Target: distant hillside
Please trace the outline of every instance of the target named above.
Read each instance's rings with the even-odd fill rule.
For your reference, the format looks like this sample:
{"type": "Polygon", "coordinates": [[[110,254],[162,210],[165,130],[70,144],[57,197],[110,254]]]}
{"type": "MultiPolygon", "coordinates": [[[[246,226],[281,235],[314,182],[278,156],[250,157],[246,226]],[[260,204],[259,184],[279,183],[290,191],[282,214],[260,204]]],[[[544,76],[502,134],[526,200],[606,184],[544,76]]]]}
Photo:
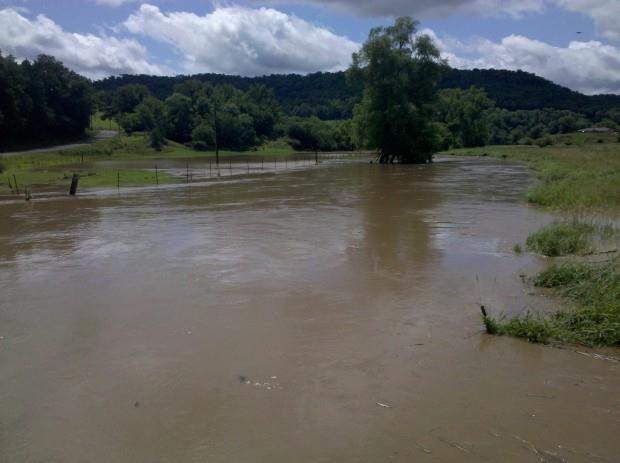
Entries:
{"type": "MultiPolygon", "coordinates": [[[[94,83],[97,90],[112,90],[127,84],[141,84],[147,86],[154,96],[164,99],[171,95],[175,85],[190,78],[217,84],[229,84],[244,90],[252,84],[263,84],[273,89],[284,111],[289,114],[303,116],[316,115],[323,119],[340,119],[350,117],[353,106],[361,97],[361,87],[354,88],[347,85],[344,72],[336,73],[316,73],[304,76],[296,75],[273,75],[254,78],[213,74],[200,74],[192,76],[165,77],[141,75],[126,75],[119,77],[111,77],[94,83]]],[[[570,110],[592,116],[597,111],[620,107],[620,95],[607,95],[587,96],[556,84],[550,81],[532,74],[521,71],[492,70],[459,70],[453,69],[444,78],[440,84],[441,88],[467,88],[473,85],[484,89],[500,108],[511,110],[552,108],[570,110]]]]}
{"type": "Polygon", "coordinates": [[[445,76],[441,83],[441,88],[468,88],[473,85],[484,89],[500,108],[511,110],[525,110],[549,108],[568,110],[585,114],[591,115],[598,111],[620,107],[620,95],[604,95],[588,96],[561,86],[534,74],[521,71],[512,71],[488,69],[488,70],[476,69],[472,70],[453,70],[445,76]]]}

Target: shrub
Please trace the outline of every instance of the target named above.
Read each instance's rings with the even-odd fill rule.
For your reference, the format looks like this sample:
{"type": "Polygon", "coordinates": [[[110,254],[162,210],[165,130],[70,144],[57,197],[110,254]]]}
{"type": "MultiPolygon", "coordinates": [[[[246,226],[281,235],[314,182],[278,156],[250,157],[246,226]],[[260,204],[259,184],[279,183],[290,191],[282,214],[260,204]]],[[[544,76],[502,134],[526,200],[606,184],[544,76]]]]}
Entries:
{"type": "Polygon", "coordinates": [[[550,146],[554,144],[554,141],[552,137],[547,135],[536,140],[536,145],[540,147],[545,147],[550,146]]]}

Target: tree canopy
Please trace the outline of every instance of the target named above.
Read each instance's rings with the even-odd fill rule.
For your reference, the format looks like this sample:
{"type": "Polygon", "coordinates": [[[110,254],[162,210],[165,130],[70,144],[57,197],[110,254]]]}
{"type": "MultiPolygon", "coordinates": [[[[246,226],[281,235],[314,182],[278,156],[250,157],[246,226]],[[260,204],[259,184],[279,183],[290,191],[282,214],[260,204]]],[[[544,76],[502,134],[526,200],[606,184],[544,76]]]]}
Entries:
{"type": "Polygon", "coordinates": [[[353,55],[353,62],[348,72],[352,82],[361,80],[364,86],[363,101],[354,109],[354,123],[358,138],[365,146],[379,150],[379,162],[384,163],[398,161],[405,163],[429,162],[438,145],[438,133],[432,122],[437,94],[437,84],[446,67],[437,48],[427,35],[415,35],[417,23],[410,17],[397,18],[394,26],[374,28],[360,51],[353,55]]]}
{"type": "Polygon", "coordinates": [[[32,62],[26,60],[19,64],[12,56],[4,57],[0,52],[0,146],[25,140],[40,140],[53,137],[58,138],[81,135],[89,125],[92,106],[92,87],[90,81],[69,70],[53,57],[42,55],[32,62]]]}

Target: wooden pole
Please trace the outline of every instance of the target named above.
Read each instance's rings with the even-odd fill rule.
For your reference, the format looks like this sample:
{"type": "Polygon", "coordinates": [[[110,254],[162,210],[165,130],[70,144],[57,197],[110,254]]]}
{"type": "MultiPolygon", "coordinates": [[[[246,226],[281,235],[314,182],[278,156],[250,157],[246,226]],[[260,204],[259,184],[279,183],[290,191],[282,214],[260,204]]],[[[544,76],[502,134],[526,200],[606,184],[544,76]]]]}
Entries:
{"type": "Polygon", "coordinates": [[[315,162],[317,166],[319,163],[318,154],[318,150],[315,150],[315,162]]]}
{"type": "Polygon", "coordinates": [[[13,192],[13,188],[10,178],[11,177],[7,175],[8,183],[9,187],[11,191],[12,194],[13,192]]]}
{"type": "Polygon", "coordinates": [[[77,193],[78,186],[79,180],[79,174],[75,173],[74,173],[72,177],[72,179],[69,194],[73,196],[77,193]]]}
{"type": "Polygon", "coordinates": [[[158,167],[159,166],[155,165],[155,171],[156,185],[159,185],[158,176],[158,167]]]}
{"type": "Polygon", "coordinates": [[[217,107],[217,101],[215,95],[213,95],[214,101],[214,138],[216,154],[216,163],[218,167],[219,165],[219,153],[218,132],[217,107]]]}
{"type": "Polygon", "coordinates": [[[186,162],[186,183],[189,183],[189,162],[186,162]]]}
{"type": "Polygon", "coordinates": [[[230,158],[229,161],[229,174],[232,175],[232,162],[230,158]]]}
{"type": "Polygon", "coordinates": [[[20,194],[18,185],[15,174],[13,176],[15,190],[16,192],[16,194],[20,194]]]}
{"type": "Polygon", "coordinates": [[[120,171],[117,171],[117,189],[119,193],[120,191],[120,171]]]}
{"type": "Polygon", "coordinates": [[[210,159],[209,164],[209,176],[213,175],[212,174],[212,162],[210,159]]]}

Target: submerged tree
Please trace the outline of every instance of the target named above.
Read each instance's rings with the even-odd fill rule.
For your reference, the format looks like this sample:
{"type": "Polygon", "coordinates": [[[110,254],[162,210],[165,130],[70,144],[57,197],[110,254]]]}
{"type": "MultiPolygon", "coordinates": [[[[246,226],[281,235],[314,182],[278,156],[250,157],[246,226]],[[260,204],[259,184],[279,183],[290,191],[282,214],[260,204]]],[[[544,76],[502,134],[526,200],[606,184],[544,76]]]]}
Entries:
{"type": "Polygon", "coordinates": [[[408,16],[397,19],[393,26],[373,28],[360,52],[353,54],[353,63],[347,72],[350,81],[362,80],[364,87],[363,101],[355,108],[354,115],[356,138],[366,146],[379,151],[379,162],[384,163],[399,161],[405,163],[422,163],[431,161],[433,152],[437,149],[440,138],[436,126],[432,122],[437,93],[437,86],[442,74],[447,67],[431,38],[426,35],[415,35],[417,22],[408,16]]]}

